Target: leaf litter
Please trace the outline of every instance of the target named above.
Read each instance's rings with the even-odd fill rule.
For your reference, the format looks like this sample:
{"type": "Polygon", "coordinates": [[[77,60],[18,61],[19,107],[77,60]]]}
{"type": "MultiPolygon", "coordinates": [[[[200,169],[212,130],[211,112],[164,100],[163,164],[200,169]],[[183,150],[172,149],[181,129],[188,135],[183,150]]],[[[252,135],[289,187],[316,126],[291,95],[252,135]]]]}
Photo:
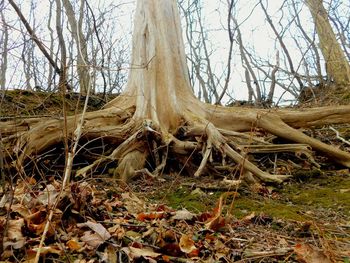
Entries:
{"type": "Polygon", "coordinates": [[[229,262],[301,262],[310,263],[347,262],[350,254],[349,234],[349,226],[327,225],[320,226],[314,222],[304,222],[276,219],[262,213],[251,213],[239,219],[228,213],[230,206],[227,201],[229,197],[237,197],[237,192],[227,192],[221,195],[214,208],[208,208],[208,211],[195,213],[182,208],[177,210],[161,203],[155,204],[130,190],[115,185],[112,190],[108,185],[95,181],[73,182],[68,189],[60,189],[61,182],[51,178],[47,185],[38,187],[38,183],[32,178],[27,180],[19,181],[7,193],[3,193],[0,199],[0,208],[6,212],[0,214],[1,259],[5,262],[33,262],[50,212],[54,211],[44,245],[40,250],[40,255],[43,262],[72,262],[76,263],[95,262],[229,262]]]}

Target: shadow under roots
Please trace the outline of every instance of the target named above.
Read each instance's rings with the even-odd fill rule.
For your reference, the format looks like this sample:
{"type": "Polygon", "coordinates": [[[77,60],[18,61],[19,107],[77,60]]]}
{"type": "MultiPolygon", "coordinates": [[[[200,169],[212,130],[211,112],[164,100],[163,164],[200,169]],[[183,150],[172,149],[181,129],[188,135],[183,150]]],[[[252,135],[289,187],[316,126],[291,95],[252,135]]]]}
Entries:
{"type": "MultiPolygon", "coordinates": [[[[30,158],[25,164],[22,172],[26,176],[37,179],[45,180],[45,178],[50,177],[61,179],[64,173],[66,160],[66,151],[64,143],[59,143],[44,152],[30,158]]],[[[107,156],[115,149],[115,145],[113,141],[107,138],[100,138],[89,140],[85,138],[82,138],[79,143],[78,151],[74,158],[74,161],[72,166],[73,178],[74,179],[75,172],[83,167],[87,166],[98,160],[103,156],[107,156]]],[[[97,175],[108,174],[110,168],[117,166],[115,161],[111,161],[100,166],[97,166],[95,170],[91,171],[91,175],[97,175]]],[[[15,177],[23,175],[15,168],[7,164],[7,174],[11,174],[15,177]]],[[[10,163],[8,159],[6,163],[10,163]]]]}

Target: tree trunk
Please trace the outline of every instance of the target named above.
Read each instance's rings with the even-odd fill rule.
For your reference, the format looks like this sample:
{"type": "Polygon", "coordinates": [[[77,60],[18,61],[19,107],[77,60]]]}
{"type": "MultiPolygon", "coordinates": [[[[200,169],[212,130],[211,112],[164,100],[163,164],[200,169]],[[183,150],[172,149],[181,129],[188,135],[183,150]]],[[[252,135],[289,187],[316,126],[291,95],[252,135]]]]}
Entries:
{"type": "Polygon", "coordinates": [[[323,5],[322,0],[307,0],[306,2],[311,12],[316,28],[320,43],[320,48],[326,62],[326,67],[327,75],[337,84],[345,87],[350,90],[350,68],[349,64],[341,47],[337,40],[328,18],[328,14],[326,10],[323,5]]]}
{"type": "Polygon", "coordinates": [[[2,57],[0,67],[0,91],[5,92],[6,88],[6,75],[8,64],[7,58],[8,48],[8,40],[9,36],[7,22],[6,22],[3,9],[1,7],[0,13],[3,31],[1,39],[2,51],[2,57]]]}
{"type": "Polygon", "coordinates": [[[87,91],[89,83],[89,69],[85,67],[88,62],[87,45],[85,37],[82,31],[82,24],[83,14],[82,9],[85,2],[81,0],[81,6],[79,14],[79,21],[76,20],[72,4],[71,5],[70,0],[62,0],[63,4],[74,39],[76,44],[77,50],[77,71],[79,79],[80,93],[85,95],[87,91]]]}
{"type": "MultiPolygon", "coordinates": [[[[208,167],[214,169],[220,163],[229,171],[233,165],[240,167],[257,180],[275,182],[281,182],[291,176],[287,174],[270,174],[260,169],[245,156],[251,152],[293,151],[310,156],[309,146],[347,167],[350,167],[350,154],[335,147],[323,143],[300,132],[295,128],[349,122],[350,116],[350,106],[343,106],[313,109],[308,111],[271,110],[225,107],[203,103],[196,99],[192,92],[189,79],[176,0],[138,0],[135,15],[131,68],[126,89],[121,95],[106,105],[104,109],[86,114],[83,129],[84,138],[91,140],[102,137],[109,140],[116,147],[108,156],[104,156],[87,166],[76,171],[76,175],[85,175],[107,162],[116,161],[115,175],[123,180],[129,180],[142,172],[154,176],[160,175],[168,164],[169,155],[177,160],[180,171],[185,168],[192,174],[199,177],[208,167]],[[281,146],[262,141],[251,133],[255,128],[260,128],[271,134],[299,143],[293,146],[287,145],[281,146]],[[202,156],[199,166],[194,160],[194,156],[202,156]]],[[[23,162],[38,153],[61,142],[64,136],[62,120],[49,119],[44,121],[31,118],[20,123],[12,122],[2,123],[0,130],[4,137],[8,158],[14,158],[17,169],[23,170],[23,162]]],[[[76,129],[77,115],[67,118],[65,133],[73,137],[76,129]]]]}

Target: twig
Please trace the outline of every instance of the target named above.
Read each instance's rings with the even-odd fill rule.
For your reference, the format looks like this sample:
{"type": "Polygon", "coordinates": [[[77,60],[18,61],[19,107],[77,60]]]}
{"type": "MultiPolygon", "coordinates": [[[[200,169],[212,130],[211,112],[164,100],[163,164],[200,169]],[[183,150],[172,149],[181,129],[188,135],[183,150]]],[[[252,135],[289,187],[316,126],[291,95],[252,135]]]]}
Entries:
{"type": "Polygon", "coordinates": [[[342,137],[340,135],[339,131],[338,131],[331,126],[329,127],[334,133],[335,131],[336,137],[336,138],[340,140],[344,143],[350,146],[350,142],[345,139],[342,137]]]}
{"type": "Polygon", "coordinates": [[[4,149],[2,139],[2,135],[0,132],[0,185],[5,186],[5,176],[4,159],[4,149]]]}
{"type": "MultiPolygon", "coordinates": [[[[34,263],[38,263],[40,258],[40,253],[44,243],[49,227],[51,221],[54,213],[55,208],[63,194],[64,190],[70,181],[73,162],[74,157],[77,149],[82,132],[85,116],[87,109],[89,97],[91,89],[91,77],[89,77],[87,92],[86,96],[83,110],[76,128],[74,132],[73,142],[74,142],[73,148],[68,152],[68,156],[65,171],[63,180],[61,190],[58,196],[57,196],[55,204],[50,212],[48,219],[45,226],[35,258],[34,263]]],[[[81,52],[81,48],[79,46],[79,52],[81,52]]],[[[86,64],[86,61],[83,62],[86,64]]]]}
{"type": "Polygon", "coordinates": [[[235,262],[245,262],[248,260],[252,260],[262,258],[270,257],[283,256],[293,251],[293,248],[280,248],[273,251],[259,251],[247,250],[243,252],[243,254],[244,258],[235,262]]]}

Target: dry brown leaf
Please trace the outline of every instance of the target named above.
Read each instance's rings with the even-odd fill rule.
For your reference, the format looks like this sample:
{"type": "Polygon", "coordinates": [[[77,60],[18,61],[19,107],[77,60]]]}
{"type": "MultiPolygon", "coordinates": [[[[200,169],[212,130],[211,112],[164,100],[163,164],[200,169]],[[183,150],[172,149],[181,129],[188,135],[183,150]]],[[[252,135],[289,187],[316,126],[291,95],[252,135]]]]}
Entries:
{"type": "Polygon", "coordinates": [[[31,211],[27,207],[22,204],[18,203],[19,204],[13,204],[11,207],[12,212],[16,212],[17,213],[23,217],[26,218],[30,216],[31,215],[31,211]]]}
{"type": "Polygon", "coordinates": [[[162,254],[157,253],[152,250],[147,248],[142,248],[128,247],[124,249],[126,250],[128,255],[133,259],[143,257],[147,258],[148,257],[152,258],[156,258],[162,254]]]}
{"type": "Polygon", "coordinates": [[[192,213],[185,209],[181,209],[183,210],[176,211],[174,215],[171,218],[171,219],[176,220],[192,220],[195,216],[196,215],[192,213]]]}
{"type": "Polygon", "coordinates": [[[294,249],[294,251],[297,255],[297,258],[299,262],[306,263],[332,263],[325,255],[324,253],[315,247],[311,245],[307,244],[297,244],[294,249]]]}
{"type": "MultiPolygon", "coordinates": [[[[25,218],[27,227],[28,227],[29,231],[36,234],[37,236],[41,235],[44,231],[46,224],[48,215],[48,211],[45,207],[41,207],[38,211],[34,213],[29,215],[25,218]]],[[[52,236],[54,235],[56,230],[56,226],[60,224],[61,220],[62,213],[59,209],[55,209],[53,217],[50,223],[50,226],[47,233],[47,236],[52,236]]]]}
{"type": "MultiPolygon", "coordinates": [[[[40,250],[40,255],[45,255],[52,254],[61,255],[62,251],[57,246],[53,247],[45,246],[47,247],[42,247],[40,250]]],[[[26,261],[21,261],[24,263],[33,263],[37,262],[35,260],[38,249],[39,248],[34,248],[32,249],[28,249],[26,252],[27,256],[25,260],[26,261]]]]}
{"type": "Polygon", "coordinates": [[[89,222],[81,223],[77,224],[78,227],[88,227],[101,237],[101,240],[105,241],[111,238],[111,235],[102,224],[93,222],[91,221],[87,221],[89,222]]]}
{"type": "Polygon", "coordinates": [[[14,249],[19,249],[25,246],[25,239],[22,233],[22,228],[24,225],[24,219],[19,219],[17,220],[10,220],[8,221],[8,225],[7,236],[4,237],[3,241],[3,245],[4,249],[11,247],[14,249]]]}
{"type": "Polygon", "coordinates": [[[81,236],[81,240],[87,244],[87,245],[91,247],[96,248],[105,242],[106,241],[102,239],[100,235],[91,231],[86,231],[82,237],[81,236]]]}
{"type": "Polygon", "coordinates": [[[8,194],[4,194],[1,199],[0,202],[0,208],[4,208],[9,199],[9,195],[8,194]]]}
{"type": "Polygon", "coordinates": [[[82,246],[77,240],[71,239],[73,240],[69,240],[66,244],[68,248],[72,251],[77,251],[82,248],[82,246]]]}
{"type": "Polygon", "coordinates": [[[117,249],[111,245],[110,245],[105,248],[104,252],[100,253],[99,256],[100,254],[99,262],[117,263],[118,261],[118,256],[117,258],[118,253],[117,249]]]}
{"type": "Polygon", "coordinates": [[[183,234],[180,239],[179,245],[182,252],[189,254],[196,250],[198,250],[197,249],[194,242],[191,237],[185,234],[183,234]]]}
{"type": "Polygon", "coordinates": [[[124,228],[121,226],[119,225],[121,224],[116,224],[116,225],[109,228],[108,227],[108,231],[112,236],[117,238],[118,240],[123,238],[125,236],[125,232],[126,232],[124,228]]]}
{"type": "Polygon", "coordinates": [[[59,193],[56,189],[52,184],[48,184],[45,189],[37,196],[37,200],[42,204],[48,206],[46,205],[52,206],[54,203],[56,199],[56,198],[59,194],[59,193]]]}
{"type": "MultiPolygon", "coordinates": [[[[40,250],[40,255],[55,254],[60,255],[62,253],[62,249],[61,251],[58,247],[53,247],[45,246],[47,247],[42,247],[40,250]]],[[[39,248],[33,248],[32,251],[35,251],[33,252],[37,253],[38,249],[39,248]]]]}
{"type": "Polygon", "coordinates": [[[215,252],[215,256],[216,260],[221,260],[219,259],[225,258],[226,255],[229,254],[230,250],[230,248],[225,245],[221,240],[215,238],[214,243],[212,246],[213,247],[215,252]]]}
{"type": "Polygon", "coordinates": [[[221,216],[223,208],[224,200],[230,196],[235,196],[238,194],[235,192],[224,192],[220,197],[218,201],[218,203],[211,215],[211,216],[205,224],[205,227],[208,229],[214,230],[215,231],[225,226],[226,223],[224,218],[221,216]]]}
{"type": "Polygon", "coordinates": [[[161,219],[165,218],[167,214],[166,212],[150,212],[146,213],[142,212],[138,214],[136,218],[137,220],[142,221],[150,220],[161,219]]]}
{"type": "Polygon", "coordinates": [[[123,193],[122,196],[125,207],[129,213],[135,216],[140,213],[145,211],[145,203],[136,196],[136,195],[128,193],[123,193]]]}

